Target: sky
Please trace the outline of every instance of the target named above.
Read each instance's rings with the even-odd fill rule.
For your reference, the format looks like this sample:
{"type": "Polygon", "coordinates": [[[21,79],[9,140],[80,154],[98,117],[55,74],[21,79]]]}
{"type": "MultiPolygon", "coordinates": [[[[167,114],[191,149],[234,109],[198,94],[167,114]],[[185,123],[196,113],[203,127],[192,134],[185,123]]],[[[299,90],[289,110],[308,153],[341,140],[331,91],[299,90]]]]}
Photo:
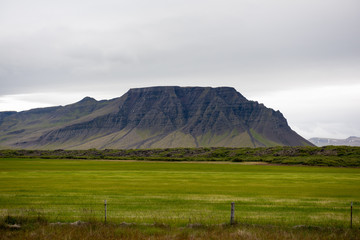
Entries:
{"type": "Polygon", "coordinates": [[[67,0],[0,0],[0,111],[19,111],[42,107],[64,105],[76,102],[88,95],[98,100],[120,97],[131,88],[154,86],[232,86],[249,100],[257,101],[274,110],[280,110],[288,121],[290,127],[305,138],[318,137],[341,138],[360,135],[360,0],[212,0],[67,0]]]}

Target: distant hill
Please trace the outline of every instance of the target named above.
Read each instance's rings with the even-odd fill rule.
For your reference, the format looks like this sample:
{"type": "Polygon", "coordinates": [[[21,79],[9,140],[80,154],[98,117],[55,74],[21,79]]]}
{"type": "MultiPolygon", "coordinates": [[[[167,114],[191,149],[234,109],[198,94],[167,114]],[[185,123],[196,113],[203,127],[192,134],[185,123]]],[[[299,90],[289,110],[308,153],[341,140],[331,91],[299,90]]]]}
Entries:
{"type": "Polygon", "coordinates": [[[253,101],[249,101],[233,88],[227,87],[212,88],[208,87],[152,87],[146,88],[131,89],[121,97],[110,100],[97,101],[89,97],[71,105],[37,109],[20,112],[0,112],[0,148],[55,149],[83,149],[96,148],[100,149],[113,148],[161,148],[184,147],[250,147],[273,146],[304,146],[312,144],[300,136],[289,127],[286,120],[280,112],[267,108],[263,105],[253,101]]]}
{"type": "Polygon", "coordinates": [[[310,142],[317,146],[323,146],[330,145],[339,146],[343,145],[348,146],[360,146],[360,137],[350,136],[352,137],[350,137],[346,139],[341,139],[323,138],[313,138],[309,139],[310,142]]]}

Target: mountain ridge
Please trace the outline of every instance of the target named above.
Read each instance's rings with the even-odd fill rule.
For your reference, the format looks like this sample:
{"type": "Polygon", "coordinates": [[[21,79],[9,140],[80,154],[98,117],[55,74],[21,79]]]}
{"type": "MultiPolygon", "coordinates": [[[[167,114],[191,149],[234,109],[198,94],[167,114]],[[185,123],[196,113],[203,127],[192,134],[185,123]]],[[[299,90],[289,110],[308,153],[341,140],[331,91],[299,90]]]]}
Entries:
{"type": "Polygon", "coordinates": [[[229,87],[198,87],[159,86],[144,88],[132,88],[121,97],[108,100],[97,101],[90,97],[86,97],[79,101],[70,105],[31,110],[22,112],[0,112],[0,148],[54,149],[59,148],[69,149],[108,148],[156,148],[179,147],[249,147],[276,146],[280,145],[293,146],[313,145],[292,130],[281,112],[272,110],[257,102],[248,100],[233,88],[229,87]]]}
{"type": "Polygon", "coordinates": [[[360,146],[360,137],[352,136],[349,137],[345,139],[326,138],[320,138],[316,137],[308,139],[308,141],[309,141],[315,145],[320,147],[325,146],[333,145],[334,146],[360,146]]]}

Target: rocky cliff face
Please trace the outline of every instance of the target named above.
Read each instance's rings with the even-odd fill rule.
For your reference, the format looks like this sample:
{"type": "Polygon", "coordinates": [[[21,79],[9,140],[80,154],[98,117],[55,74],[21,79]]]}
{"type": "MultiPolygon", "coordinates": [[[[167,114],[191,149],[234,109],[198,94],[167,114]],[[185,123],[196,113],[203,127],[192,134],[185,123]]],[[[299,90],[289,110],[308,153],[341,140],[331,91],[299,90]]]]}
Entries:
{"type": "Polygon", "coordinates": [[[63,107],[58,107],[32,110],[18,113],[14,112],[6,112],[0,113],[0,148],[10,147],[23,148],[54,149],[59,148],[72,149],[103,148],[154,148],[177,147],[202,147],[209,146],[244,147],[274,146],[278,145],[299,146],[312,144],[291,130],[282,114],[255,102],[249,101],[234,89],[227,87],[214,88],[206,87],[153,87],[147,88],[131,89],[122,97],[106,101],[97,101],[88,97],[77,103],[63,107]]]}

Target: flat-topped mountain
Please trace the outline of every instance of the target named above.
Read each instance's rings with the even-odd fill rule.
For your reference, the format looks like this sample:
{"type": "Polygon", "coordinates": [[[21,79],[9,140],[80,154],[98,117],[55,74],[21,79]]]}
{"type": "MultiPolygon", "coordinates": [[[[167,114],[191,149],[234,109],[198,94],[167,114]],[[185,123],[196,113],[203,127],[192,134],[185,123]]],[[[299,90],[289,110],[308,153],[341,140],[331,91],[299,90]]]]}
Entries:
{"type": "Polygon", "coordinates": [[[131,89],[121,97],[110,100],[97,101],[89,97],[71,105],[37,109],[20,112],[0,112],[0,148],[58,149],[121,148],[159,148],[182,147],[213,147],[217,146],[230,147],[254,147],[283,145],[290,146],[313,145],[300,136],[289,127],[286,120],[280,112],[267,108],[263,105],[253,101],[248,100],[233,88],[227,87],[212,88],[208,87],[150,87],[144,88],[131,89]]]}

